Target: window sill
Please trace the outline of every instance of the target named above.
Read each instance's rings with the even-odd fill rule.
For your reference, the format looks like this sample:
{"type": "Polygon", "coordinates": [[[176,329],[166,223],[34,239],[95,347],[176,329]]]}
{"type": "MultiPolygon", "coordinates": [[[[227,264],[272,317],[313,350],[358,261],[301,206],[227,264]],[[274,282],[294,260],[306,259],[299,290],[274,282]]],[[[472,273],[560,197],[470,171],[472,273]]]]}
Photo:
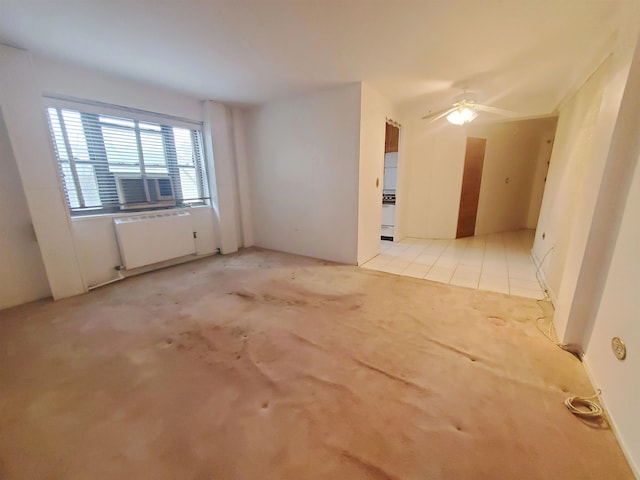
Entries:
{"type": "Polygon", "coordinates": [[[111,219],[135,216],[156,214],[160,212],[168,212],[191,211],[197,209],[213,209],[212,205],[196,205],[198,206],[184,207],[178,207],[164,208],[131,212],[106,213],[93,215],[89,214],[76,216],[71,216],[71,222],[81,222],[87,220],[92,220],[111,219]]]}

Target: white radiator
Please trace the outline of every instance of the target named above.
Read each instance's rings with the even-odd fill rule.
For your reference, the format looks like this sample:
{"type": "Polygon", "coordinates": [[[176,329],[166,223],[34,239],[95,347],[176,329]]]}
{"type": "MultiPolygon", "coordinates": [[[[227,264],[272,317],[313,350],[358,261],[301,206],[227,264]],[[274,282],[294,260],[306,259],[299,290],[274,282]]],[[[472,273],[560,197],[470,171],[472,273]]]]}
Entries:
{"type": "Polygon", "coordinates": [[[180,212],[167,212],[118,218],[114,219],[115,228],[122,259],[125,269],[131,269],[170,259],[196,253],[191,216],[189,212],[180,212]]]}

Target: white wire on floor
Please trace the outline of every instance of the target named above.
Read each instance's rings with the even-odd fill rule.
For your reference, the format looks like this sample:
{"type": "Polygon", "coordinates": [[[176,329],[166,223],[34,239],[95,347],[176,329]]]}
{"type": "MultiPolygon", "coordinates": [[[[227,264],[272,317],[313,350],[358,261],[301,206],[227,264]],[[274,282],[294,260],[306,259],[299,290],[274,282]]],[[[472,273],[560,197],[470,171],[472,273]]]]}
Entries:
{"type": "Polygon", "coordinates": [[[601,394],[601,390],[598,390],[596,394],[588,397],[573,396],[566,399],[564,403],[571,413],[578,416],[586,418],[600,418],[604,413],[602,407],[598,404],[590,400],[596,398],[601,394]]]}
{"type": "MultiPolygon", "coordinates": [[[[602,391],[598,389],[597,393],[591,396],[584,397],[580,396],[574,396],[566,398],[564,403],[571,413],[580,417],[590,419],[599,418],[603,416],[604,412],[601,406],[597,403],[590,400],[598,397],[602,391]]],[[[548,318],[544,315],[536,319],[536,326],[541,333],[549,340],[557,346],[566,351],[575,355],[578,359],[582,361],[582,351],[580,347],[572,344],[561,344],[554,338],[553,329],[553,321],[549,319],[546,333],[541,327],[540,320],[548,318]]],[[[536,300],[541,309],[540,300],[536,300]]]]}
{"type": "Polygon", "coordinates": [[[544,297],[545,297],[545,300],[549,300],[549,296],[548,291],[544,283],[541,279],[539,275],[539,273],[543,265],[545,260],[554,248],[554,246],[551,246],[543,256],[541,260],[537,266],[535,274],[536,275],[536,279],[542,288],[544,297]]]}

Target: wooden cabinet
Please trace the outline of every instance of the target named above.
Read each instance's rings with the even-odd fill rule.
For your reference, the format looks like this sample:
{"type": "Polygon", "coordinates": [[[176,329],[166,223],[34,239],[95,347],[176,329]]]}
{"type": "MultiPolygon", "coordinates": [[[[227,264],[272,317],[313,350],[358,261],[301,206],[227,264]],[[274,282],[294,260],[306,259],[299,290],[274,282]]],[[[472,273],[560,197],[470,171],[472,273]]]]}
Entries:
{"type": "Polygon", "coordinates": [[[385,153],[392,152],[397,152],[399,143],[399,128],[394,126],[387,123],[386,125],[385,142],[385,153]]]}

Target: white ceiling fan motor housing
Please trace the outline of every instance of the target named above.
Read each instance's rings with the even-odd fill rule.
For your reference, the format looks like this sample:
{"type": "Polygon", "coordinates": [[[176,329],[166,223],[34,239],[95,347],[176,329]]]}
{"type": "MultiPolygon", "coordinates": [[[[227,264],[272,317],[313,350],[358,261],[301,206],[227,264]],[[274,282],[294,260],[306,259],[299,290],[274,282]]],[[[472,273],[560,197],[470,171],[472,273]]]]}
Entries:
{"type": "Polygon", "coordinates": [[[477,94],[470,92],[464,92],[454,98],[454,106],[469,107],[474,107],[477,103],[477,94]]]}

